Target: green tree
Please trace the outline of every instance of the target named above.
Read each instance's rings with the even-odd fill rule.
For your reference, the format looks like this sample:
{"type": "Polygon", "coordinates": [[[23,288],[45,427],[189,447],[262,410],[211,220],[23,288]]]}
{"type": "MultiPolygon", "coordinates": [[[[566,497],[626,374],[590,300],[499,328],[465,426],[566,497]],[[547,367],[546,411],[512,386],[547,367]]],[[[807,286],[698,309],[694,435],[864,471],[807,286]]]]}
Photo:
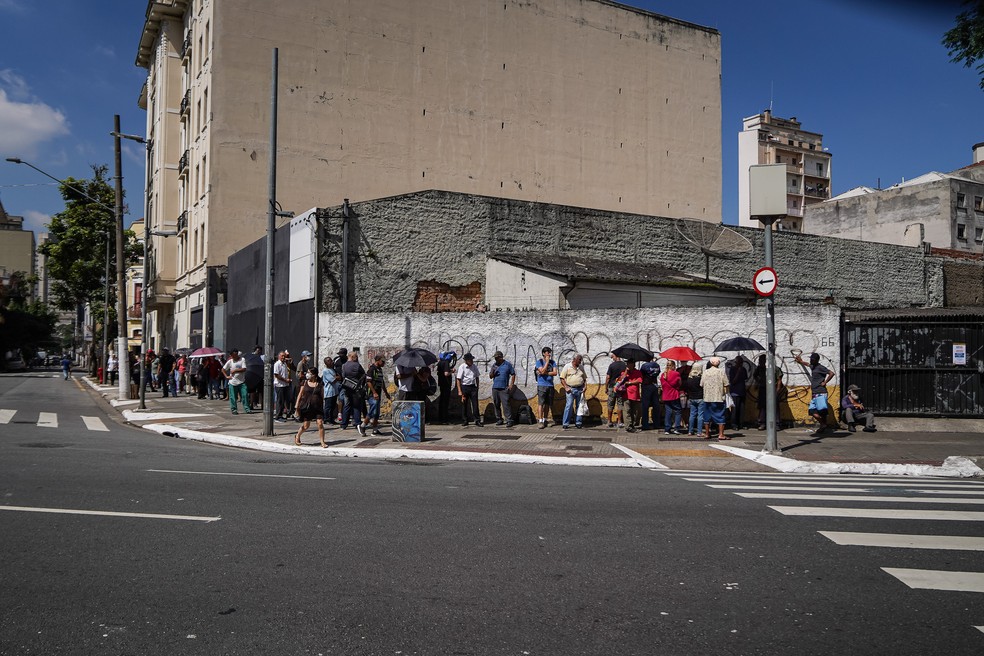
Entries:
{"type": "MultiPolygon", "coordinates": [[[[51,290],[60,309],[72,310],[85,303],[101,306],[103,296],[107,239],[109,240],[110,268],[110,285],[115,279],[115,219],[114,215],[115,193],[107,178],[107,167],[103,165],[92,165],[93,177],[89,179],[68,178],[60,189],[66,208],[52,217],[48,225],[49,241],[38,250],[46,256],[49,275],[52,281],[51,290]]],[[[125,232],[125,253],[127,265],[138,261],[141,250],[132,231],[125,232]]],[[[114,304],[115,292],[111,290],[110,303],[114,304]]]]}
{"type": "Polygon", "coordinates": [[[964,4],[970,8],[959,14],[956,18],[956,25],[945,33],[942,43],[948,49],[952,63],[963,63],[964,67],[975,68],[980,77],[980,88],[984,91],[984,0],[964,0],[964,4]]]}

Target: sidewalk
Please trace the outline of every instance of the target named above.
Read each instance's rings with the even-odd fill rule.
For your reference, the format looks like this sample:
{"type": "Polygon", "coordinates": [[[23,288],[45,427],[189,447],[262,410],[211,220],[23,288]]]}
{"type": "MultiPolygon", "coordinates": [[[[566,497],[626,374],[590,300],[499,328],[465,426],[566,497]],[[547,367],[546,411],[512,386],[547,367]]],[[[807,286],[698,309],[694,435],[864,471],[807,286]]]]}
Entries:
{"type": "Polygon", "coordinates": [[[172,437],[197,440],[240,448],[315,456],[486,461],[539,464],[749,472],[879,473],[884,474],[963,477],[984,476],[984,434],[975,423],[956,424],[949,433],[914,430],[916,422],[885,419],[881,424],[887,429],[903,427],[908,430],[881,430],[876,433],[831,431],[817,438],[804,426],[778,432],[781,455],[764,455],[765,431],[726,432],[733,439],[723,442],[684,435],[664,435],[662,430],[630,433],[601,426],[564,430],[558,425],[541,430],[535,425],[495,426],[427,425],[424,443],[392,442],[388,421],[380,424],[381,436],[362,436],[352,427],[345,431],[331,425],[326,432],[327,449],[320,448],[316,428],[310,428],[302,437],[303,446],[294,446],[298,422],[274,423],[274,436],[262,436],[263,412],[231,414],[227,401],[200,400],[190,395],[162,398],[160,393],[146,393],[146,411],[138,411],[138,401],[116,401],[116,387],[102,386],[87,378],[83,379],[116,409],[128,423],[172,437]]]}

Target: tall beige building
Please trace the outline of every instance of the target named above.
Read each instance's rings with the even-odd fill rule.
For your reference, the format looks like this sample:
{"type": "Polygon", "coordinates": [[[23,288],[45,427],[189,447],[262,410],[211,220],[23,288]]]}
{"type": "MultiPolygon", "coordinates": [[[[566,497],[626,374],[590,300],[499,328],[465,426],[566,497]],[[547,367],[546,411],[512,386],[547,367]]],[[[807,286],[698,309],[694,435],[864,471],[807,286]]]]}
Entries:
{"type": "Polygon", "coordinates": [[[139,103],[147,109],[147,137],[153,143],[148,181],[151,230],[179,229],[178,239],[153,238],[149,290],[150,330],[170,346],[195,346],[212,341],[213,311],[224,299],[221,274],[228,255],[266,233],[272,48],[279,48],[278,202],[284,210],[296,211],[429,189],[436,189],[664,216],[721,220],[720,35],[717,31],[605,0],[332,0],[166,0],[149,3],[136,61],[149,72],[139,103]]]}
{"type": "MultiPolygon", "coordinates": [[[[0,201],[0,284],[7,285],[11,284],[11,277],[15,274],[23,274],[31,277],[35,272],[35,237],[33,231],[24,229],[23,225],[24,217],[9,215],[0,201]]],[[[36,290],[32,284],[29,288],[30,301],[35,298],[36,290]]]]}
{"type": "Polygon", "coordinates": [[[761,227],[760,222],[750,219],[749,192],[749,167],[753,165],[774,164],[786,164],[786,184],[787,216],[781,222],[780,229],[798,231],[803,231],[804,207],[830,198],[831,164],[831,154],[822,144],[822,134],[803,130],[799,121],[794,117],[786,119],[773,116],[769,109],[762,113],[743,119],[743,129],[738,138],[739,152],[739,218],[738,225],[748,227],[761,227]]]}

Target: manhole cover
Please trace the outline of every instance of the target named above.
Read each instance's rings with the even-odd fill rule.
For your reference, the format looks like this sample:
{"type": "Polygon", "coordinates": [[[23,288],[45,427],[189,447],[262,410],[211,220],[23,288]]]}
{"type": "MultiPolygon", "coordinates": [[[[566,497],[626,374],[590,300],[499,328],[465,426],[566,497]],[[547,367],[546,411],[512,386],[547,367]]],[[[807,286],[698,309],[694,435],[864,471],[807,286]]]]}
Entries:
{"type": "Polygon", "coordinates": [[[567,445],[565,450],[578,451],[592,451],[593,447],[589,445],[567,445]]]}
{"type": "Polygon", "coordinates": [[[38,442],[34,443],[24,443],[18,445],[26,448],[64,448],[72,446],[71,444],[50,443],[44,442],[38,442]]]}
{"type": "Polygon", "coordinates": [[[494,440],[516,440],[520,439],[520,435],[509,435],[487,434],[467,434],[460,437],[463,439],[471,439],[494,440]]]}

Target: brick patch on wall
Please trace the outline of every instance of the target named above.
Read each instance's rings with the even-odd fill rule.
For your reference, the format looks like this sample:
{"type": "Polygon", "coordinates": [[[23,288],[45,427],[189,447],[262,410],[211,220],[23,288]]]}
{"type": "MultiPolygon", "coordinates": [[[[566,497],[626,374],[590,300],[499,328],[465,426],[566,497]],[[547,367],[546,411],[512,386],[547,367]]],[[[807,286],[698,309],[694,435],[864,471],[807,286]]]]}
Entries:
{"type": "Polygon", "coordinates": [[[482,298],[482,290],[481,283],[476,281],[462,286],[454,286],[434,281],[424,280],[418,282],[412,311],[423,312],[463,312],[474,311],[481,302],[482,298]]]}

